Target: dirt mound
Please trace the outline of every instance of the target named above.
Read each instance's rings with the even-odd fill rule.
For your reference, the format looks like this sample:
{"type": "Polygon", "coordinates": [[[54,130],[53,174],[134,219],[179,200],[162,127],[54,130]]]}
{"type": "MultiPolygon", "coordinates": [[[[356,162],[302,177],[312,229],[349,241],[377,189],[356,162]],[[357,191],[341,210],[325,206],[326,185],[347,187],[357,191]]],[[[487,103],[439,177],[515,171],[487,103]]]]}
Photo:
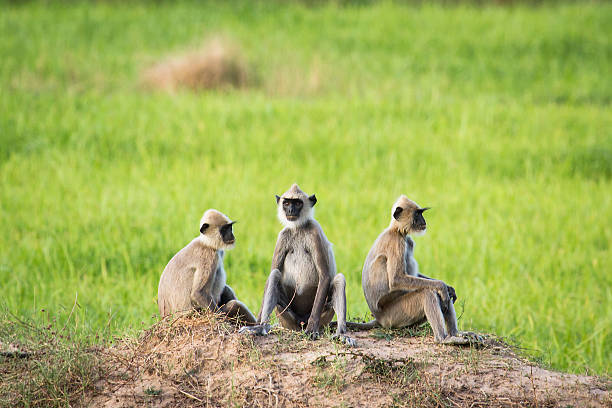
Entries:
{"type": "Polygon", "coordinates": [[[247,64],[240,54],[239,49],[228,41],[221,38],[212,38],[201,49],[188,53],[171,57],[151,67],[143,73],[142,83],[148,88],[172,91],[182,88],[198,91],[210,89],[216,89],[239,88],[247,86],[251,77],[247,64]]]}
{"type": "Polygon", "coordinates": [[[97,383],[95,395],[90,401],[91,406],[119,407],[141,405],[160,407],[183,406],[273,406],[277,407],[340,406],[409,406],[502,407],[525,406],[545,407],[569,405],[603,407],[612,404],[608,381],[601,378],[557,373],[541,368],[517,356],[508,345],[488,337],[483,349],[437,346],[427,332],[397,331],[380,330],[351,333],[358,341],[358,348],[349,348],[331,341],[329,335],[313,342],[299,333],[276,329],[267,337],[252,337],[236,333],[236,326],[211,315],[189,315],[162,322],[147,331],[138,339],[105,351],[109,375],[97,383]]]}

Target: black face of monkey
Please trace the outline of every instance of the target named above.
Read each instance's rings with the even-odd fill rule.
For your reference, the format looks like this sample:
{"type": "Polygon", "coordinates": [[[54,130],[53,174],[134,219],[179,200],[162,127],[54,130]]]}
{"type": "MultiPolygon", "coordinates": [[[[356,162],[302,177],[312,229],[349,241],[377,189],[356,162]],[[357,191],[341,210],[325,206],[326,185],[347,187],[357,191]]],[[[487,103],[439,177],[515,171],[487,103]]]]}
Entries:
{"type": "Polygon", "coordinates": [[[225,244],[232,244],[235,242],[235,238],[232,229],[232,225],[235,223],[233,222],[224,225],[220,227],[220,232],[222,239],[225,244]]]}
{"type": "Polygon", "coordinates": [[[427,210],[429,208],[419,208],[421,209],[416,209],[414,212],[412,225],[412,229],[416,231],[422,231],[426,229],[426,222],[423,216],[423,212],[427,210]]]}
{"type": "Polygon", "coordinates": [[[287,220],[294,221],[298,219],[303,208],[304,204],[302,200],[298,199],[293,199],[283,198],[282,204],[287,220]]]}

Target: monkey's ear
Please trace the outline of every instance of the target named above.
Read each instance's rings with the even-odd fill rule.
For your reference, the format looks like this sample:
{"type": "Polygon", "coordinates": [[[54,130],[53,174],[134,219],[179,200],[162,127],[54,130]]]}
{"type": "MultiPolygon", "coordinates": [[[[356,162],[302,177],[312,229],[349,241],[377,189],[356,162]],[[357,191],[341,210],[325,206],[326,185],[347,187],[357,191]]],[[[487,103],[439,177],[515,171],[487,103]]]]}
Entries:
{"type": "Polygon", "coordinates": [[[275,195],[276,199],[276,203],[278,204],[280,200],[280,197],[277,195],[275,195]]]}
{"type": "Polygon", "coordinates": [[[403,210],[402,208],[398,206],[394,211],[393,216],[396,220],[399,220],[399,218],[403,210]]]}
{"type": "Polygon", "coordinates": [[[209,226],[209,224],[207,223],[203,223],[200,229],[200,231],[203,235],[204,234],[206,230],[209,226]]]}
{"type": "Polygon", "coordinates": [[[317,200],[316,196],[314,195],[316,194],[314,194],[309,197],[309,201],[311,202],[311,206],[314,206],[316,204],[317,200]]]}

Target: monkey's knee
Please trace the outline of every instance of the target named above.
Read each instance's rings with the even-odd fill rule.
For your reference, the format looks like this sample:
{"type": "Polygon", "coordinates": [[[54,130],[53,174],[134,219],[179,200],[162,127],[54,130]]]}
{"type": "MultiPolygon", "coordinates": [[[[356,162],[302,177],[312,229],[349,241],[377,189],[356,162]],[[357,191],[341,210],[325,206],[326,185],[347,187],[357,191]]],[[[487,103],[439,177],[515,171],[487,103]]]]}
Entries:
{"type": "Polygon", "coordinates": [[[256,323],[255,317],[250,311],[245,304],[237,300],[232,300],[222,306],[222,310],[228,317],[242,320],[248,324],[252,324],[256,323]]]}
{"type": "Polygon", "coordinates": [[[268,283],[272,283],[271,284],[280,282],[281,278],[282,278],[282,274],[279,269],[273,269],[270,273],[268,279],[268,283]]]}
{"type": "Polygon", "coordinates": [[[335,275],[333,280],[332,283],[334,287],[340,287],[345,288],[346,286],[346,280],[343,274],[339,273],[336,275],[335,275]]]}
{"type": "Polygon", "coordinates": [[[228,303],[233,300],[237,299],[235,294],[233,290],[230,286],[226,285],[223,290],[220,298],[219,305],[223,305],[228,303]]]}
{"type": "Polygon", "coordinates": [[[435,306],[438,308],[443,308],[444,304],[444,303],[440,295],[436,291],[432,290],[425,290],[424,293],[424,300],[425,304],[431,305],[432,307],[435,306]]]}
{"type": "Polygon", "coordinates": [[[332,281],[331,287],[332,289],[331,294],[333,299],[340,299],[345,298],[346,284],[345,276],[341,274],[337,274],[332,281]]]}
{"type": "Polygon", "coordinates": [[[228,316],[228,317],[232,317],[236,316],[239,310],[239,306],[235,300],[232,300],[228,302],[221,306],[220,310],[228,316]]]}

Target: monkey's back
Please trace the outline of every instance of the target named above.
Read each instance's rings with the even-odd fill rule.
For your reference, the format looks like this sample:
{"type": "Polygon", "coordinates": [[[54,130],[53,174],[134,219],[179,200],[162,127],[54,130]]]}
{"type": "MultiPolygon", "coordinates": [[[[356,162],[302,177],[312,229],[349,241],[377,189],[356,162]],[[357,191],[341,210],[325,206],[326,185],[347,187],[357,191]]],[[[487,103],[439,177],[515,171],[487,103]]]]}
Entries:
{"type": "Polygon", "coordinates": [[[194,240],[172,257],[162,273],[158,287],[158,306],[159,312],[162,317],[175,312],[191,310],[191,293],[196,267],[196,263],[192,262],[195,256],[197,242],[194,240]]]}
{"type": "Polygon", "coordinates": [[[404,251],[404,246],[398,239],[395,232],[386,228],[377,238],[370,250],[366,258],[362,271],[362,287],[367,304],[371,311],[375,315],[379,312],[380,300],[390,292],[390,287],[387,270],[387,262],[389,257],[396,256],[404,251]]]}

